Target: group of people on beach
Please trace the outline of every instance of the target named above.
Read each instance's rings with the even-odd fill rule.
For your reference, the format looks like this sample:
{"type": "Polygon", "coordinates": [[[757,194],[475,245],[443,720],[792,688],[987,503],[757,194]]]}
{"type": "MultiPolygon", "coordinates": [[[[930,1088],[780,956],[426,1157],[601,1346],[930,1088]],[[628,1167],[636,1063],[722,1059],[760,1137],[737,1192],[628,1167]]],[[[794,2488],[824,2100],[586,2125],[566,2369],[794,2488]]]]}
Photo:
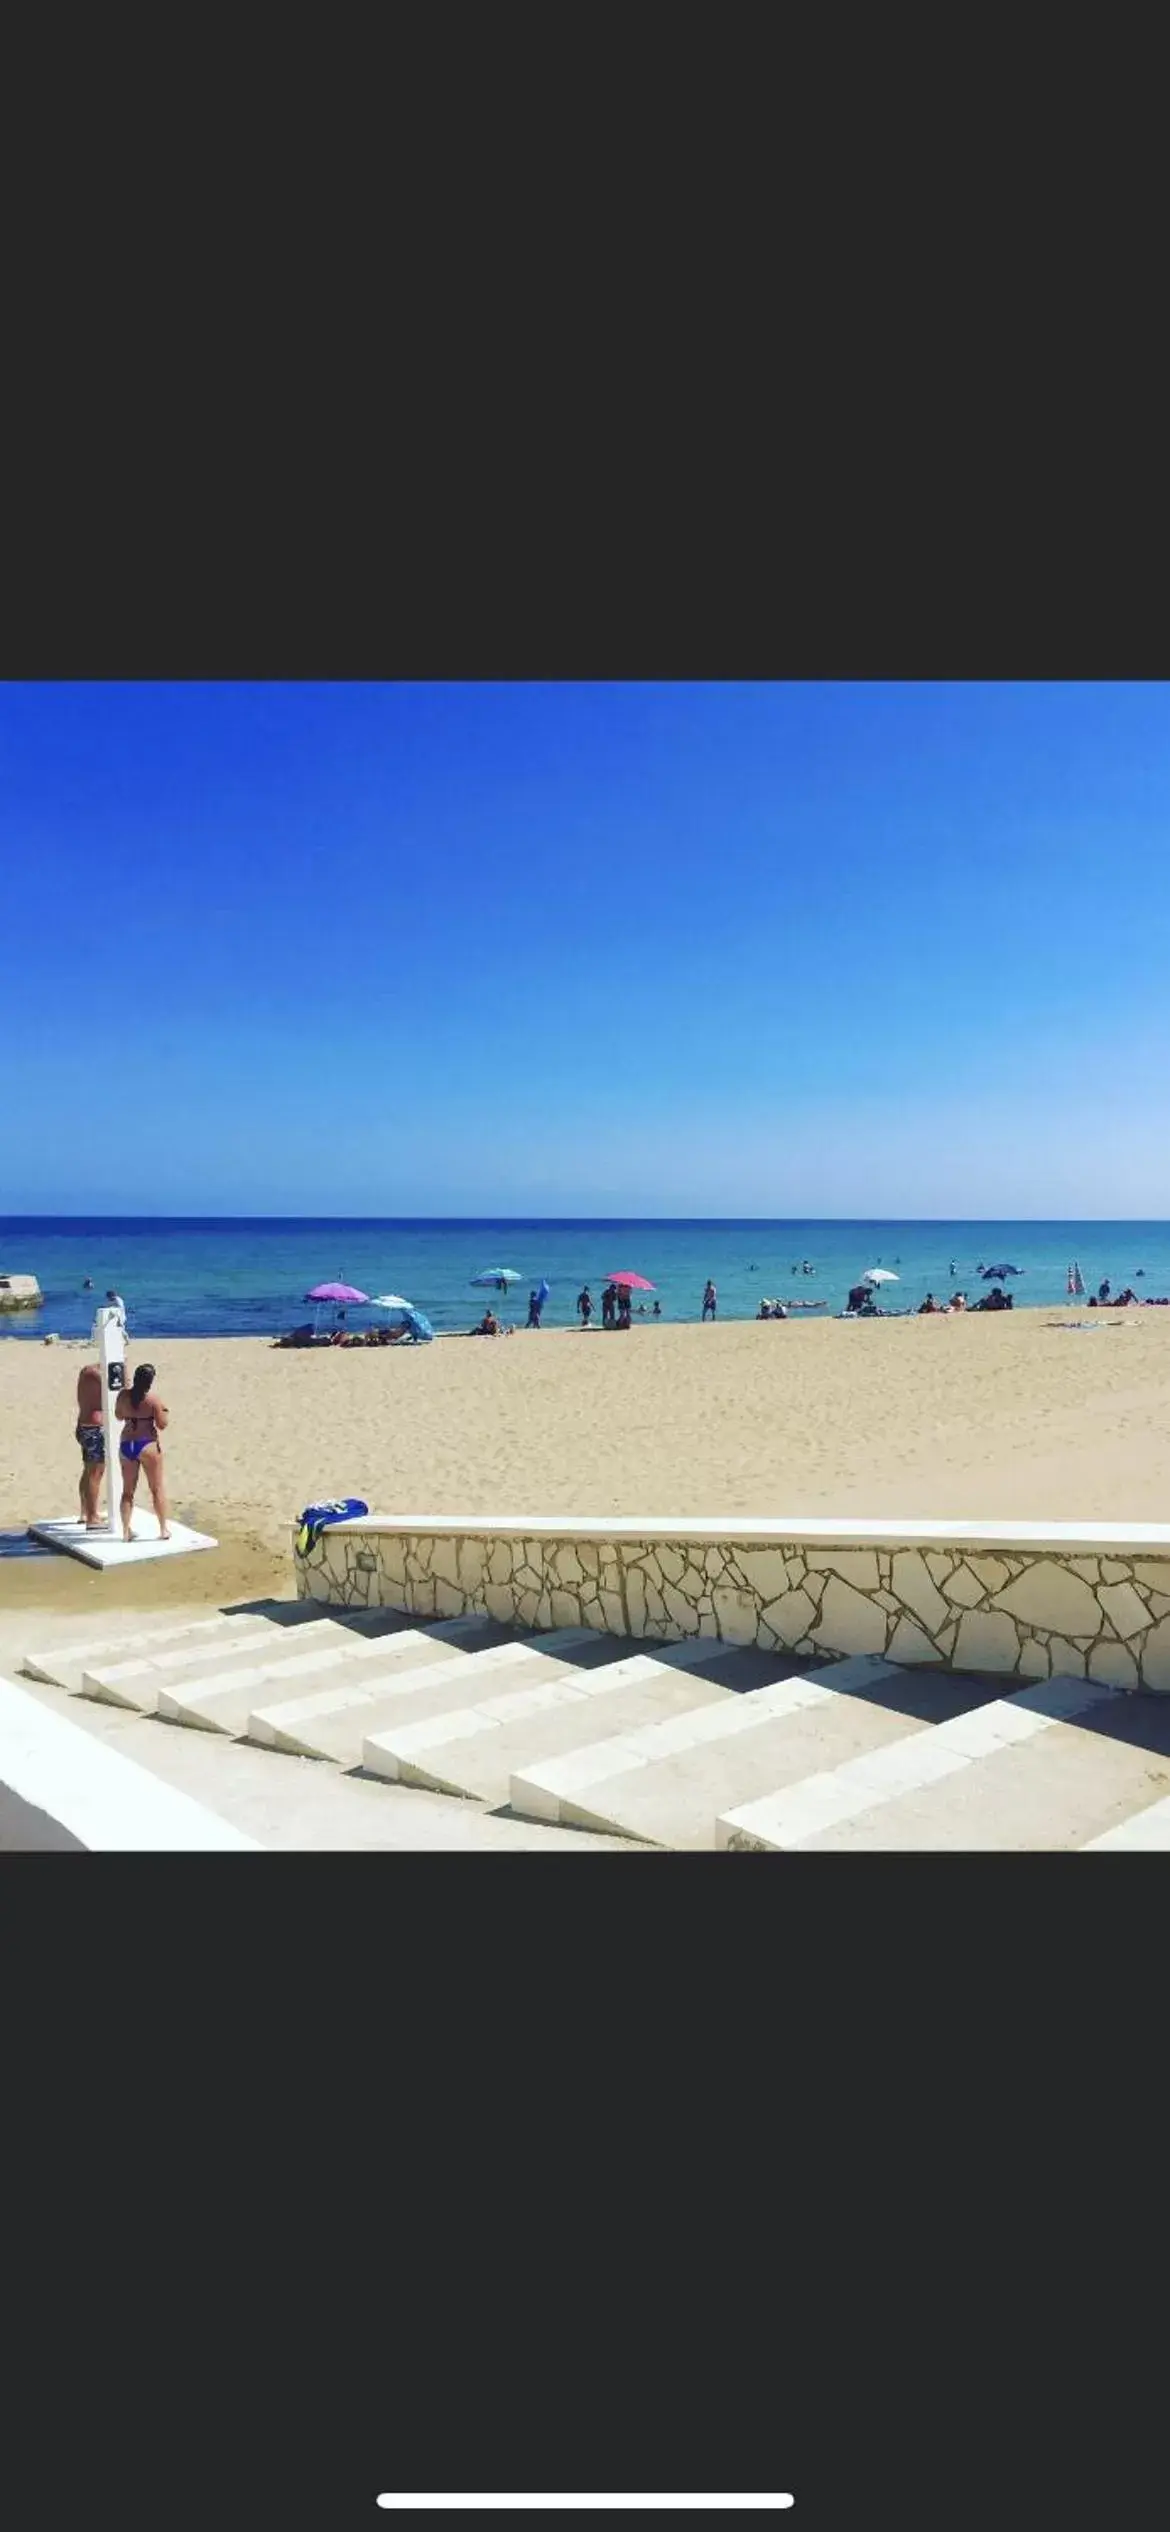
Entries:
{"type": "MultiPolygon", "coordinates": [[[[633,1315],[658,1319],[663,1315],[660,1301],[656,1296],[648,1309],[645,1302],[633,1303],[631,1287],[626,1283],[612,1280],[603,1290],[601,1298],[601,1322],[603,1329],[625,1330],[631,1328],[633,1315]]],[[[590,1288],[586,1284],[577,1297],[576,1310],[582,1329],[593,1324],[595,1306],[590,1288]]],[[[717,1316],[717,1290],[713,1281],[708,1279],[704,1289],[701,1314],[704,1322],[717,1316]]],[[[539,1324],[539,1314],[534,1319],[532,1305],[536,1298],[533,1294],[528,1325],[539,1324]]]]}
{"type": "MultiPolygon", "coordinates": [[[[634,1310],[631,1287],[610,1282],[603,1290],[601,1298],[601,1323],[604,1330],[627,1330],[631,1327],[634,1310]]],[[[586,1284],[577,1296],[576,1311],[582,1330],[593,1324],[595,1306],[590,1288],[586,1284]]],[[[649,1314],[644,1303],[637,1305],[638,1315],[661,1317],[661,1303],[656,1298],[649,1314]]]]}
{"type": "Polygon", "coordinates": [[[988,1293],[970,1306],[965,1291],[955,1291],[948,1302],[939,1301],[931,1291],[918,1307],[917,1315],[953,1315],[967,1312],[969,1306],[978,1312],[997,1312],[1013,1309],[1013,1297],[999,1285],[994,1285],[988,1293]]]}

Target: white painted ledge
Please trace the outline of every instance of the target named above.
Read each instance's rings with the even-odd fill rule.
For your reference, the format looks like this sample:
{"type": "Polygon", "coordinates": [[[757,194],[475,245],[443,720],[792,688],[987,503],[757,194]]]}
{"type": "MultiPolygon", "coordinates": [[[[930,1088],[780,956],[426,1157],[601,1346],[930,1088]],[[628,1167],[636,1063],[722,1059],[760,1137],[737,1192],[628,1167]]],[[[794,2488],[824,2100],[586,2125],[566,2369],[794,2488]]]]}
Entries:
{"type": "Polygon", "coordinates": [[[7,1679],[0,1678],[0,1851],[147,1852],[259,1850],[257,1842],[53,1710],[7,1679]]]}
{"type": "Polygon", "coordinates": [[[345,1533],[614,1541],[792,1544],[910,1547],[920,1543],[991,1548],[1085,1551],[1131,1548],[1170,1552],[1170,1523],[1035,1522],[952,1519],[875,1520],[811,1517],[776,1518],[559,1516],[396,1514],[369,1514],[327,1526],[322,1537],[345,1533]]]}
{"type": "Polygon", "coordinates": [[[212,1549],[219,1543],[210,1535],[198,1532],[177,1520],[171,1522],[169,1538],[162,1540],[156,1515],[135,1512],[130,1542],[102,1531],[91,1531],[75,1516],[30,1524],[29,1537],[42,1546],[71,1554],[87,1565],[102,1570],[116,1570],[147,1561],[212,1549]]]}

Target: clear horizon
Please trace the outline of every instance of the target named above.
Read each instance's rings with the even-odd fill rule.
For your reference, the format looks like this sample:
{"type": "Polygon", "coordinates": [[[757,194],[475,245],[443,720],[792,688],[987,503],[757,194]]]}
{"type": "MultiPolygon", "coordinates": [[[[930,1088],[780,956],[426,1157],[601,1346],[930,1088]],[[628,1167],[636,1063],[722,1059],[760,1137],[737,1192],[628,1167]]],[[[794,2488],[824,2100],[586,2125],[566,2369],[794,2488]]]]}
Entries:
{"type": "Polygon", "coordinates": [[[1024,1226],[1057,1229],[1135,1224],[1149,1228],[1170,1227],[1170,1215],[1118,1214],[1038,1215],[1028,1213],[943,1215],[826,1213],[817,1215],[602,1214],[598,1213],[548,1214],[529,1212],[382,1214],[269,1213],[225,1214],[178,1211],[134,1214],[123,1211],[81,1213],[47,1209],[0,1214],[0,1225],[34,1222],[135,1223],[173,1222],[243,1225],[263,1223],[389,1227],[444,1225],[472,1228],[577,1226],[630,1227],[655,1224],[677,1227],[736,1227],[814,1228],[821,1224],[863,1228],[921,1227],[946,1229],[1024,1226]]]}
{"type": "Polygon", "coordinates": [[[0,1206],[12,1216],[180,1219],[1121,1222],[1170,1218],[1164,975],[1170,943],[1170,688],[1162,684],[93,684],[0,688],[0,999],[12,1078],[0,1140],[0,1206]]]}

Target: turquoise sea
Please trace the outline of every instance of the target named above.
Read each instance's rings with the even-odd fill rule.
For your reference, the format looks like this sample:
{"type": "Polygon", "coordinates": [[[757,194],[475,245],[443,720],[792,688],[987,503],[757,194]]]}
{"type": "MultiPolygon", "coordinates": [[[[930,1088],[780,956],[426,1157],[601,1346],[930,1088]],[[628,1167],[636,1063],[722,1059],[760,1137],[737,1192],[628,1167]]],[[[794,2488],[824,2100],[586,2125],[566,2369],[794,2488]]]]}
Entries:
{"type": "MultiPolygon", "coordinates": [[[[0,1273],[34,1273],[45,1296],[41,1311],[0,1322],[0,1341],[84,1335],[109,1286],[122,1293],[136,1338],[274,1334],[306,1318],[303,1295],[316,1282],[342,1279],[367,1293],[403,1293],[444,1332],[469,1327],[487,1298],[470,1285],[476,1272],[502,1264],[520,1272],[503,1315],[522,1325],[530,1287],[545,1275],[551,1287],[544,1325],[569,1325],[581,1285],[588,1281],[597,1305],[608,1274],[629,1269],[652,1280],[668,1321],[698,1319],[705,1279],[715,1279],[720,1318],[754,1317],[761,1296],[822,1301],[828,1313],[842,1308],[849,1286],[869,1267],[883,1265],[899,1278],[882,1293],[887,1308],[915,1309],[930,1288],[943,1299],[957,1286],[978,1297],[977,1264],[1010,1262],[1024,1271],[1008,1283],[1017,1305],[1064,1303],[1068,1263],[1077,1258],[1089,1292],[1106,1276],[1116,1290],[1130,1280],[1145,1298],[1170,1294],[1170,1223],[567,1220],[99,1219],[0,1216],[0,1273]]],[[[354,1327],[377,1322],[379,1313],[356,1309],[348,1314],[354,1327]]]]}

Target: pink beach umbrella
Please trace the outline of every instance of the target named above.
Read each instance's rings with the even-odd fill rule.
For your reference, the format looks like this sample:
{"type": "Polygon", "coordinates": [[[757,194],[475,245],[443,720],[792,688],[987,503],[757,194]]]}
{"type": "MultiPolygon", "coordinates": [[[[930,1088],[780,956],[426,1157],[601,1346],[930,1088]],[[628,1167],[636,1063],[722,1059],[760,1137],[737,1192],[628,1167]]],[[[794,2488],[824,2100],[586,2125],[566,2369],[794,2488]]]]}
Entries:
{"type": "Polygon", "coordinates": [[[631,1272],[610,1273],[605,1279],[611,1284],[644,1291],[654,1291],[657,1287],[646,1278],[631,1272]]]}
{"type": "Polygon", "coordinates": [[[304,1297],[305,1301],[318,1305],[318,1312],[321,1305],[330,1302],[337,1304],[339,1308],[349,1304],[365,1304],[369,1297],[363,1292],[342,1282],[338,1281],[322,1283],[310,1290],[304,1297]]]}

